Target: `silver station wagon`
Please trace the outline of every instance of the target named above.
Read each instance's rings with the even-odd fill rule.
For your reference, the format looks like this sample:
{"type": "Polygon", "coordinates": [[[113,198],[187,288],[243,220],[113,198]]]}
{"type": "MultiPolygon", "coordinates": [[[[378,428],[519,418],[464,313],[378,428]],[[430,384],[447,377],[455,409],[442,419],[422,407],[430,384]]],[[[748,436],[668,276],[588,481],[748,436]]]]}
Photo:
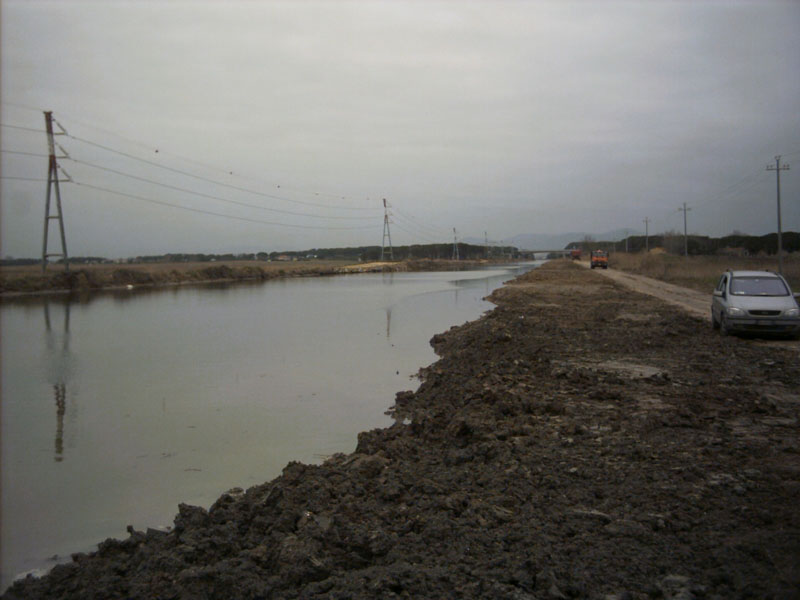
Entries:
{"type": "Polygon", "coordinates": [[[721,277],[713,293],[711,308],[712,325],[724,334],[735,333],[759,333],[787,335],[797,338],[800,334],[800,308],[785,279],[779,274],[769,271],[727,271],[721,277]]]}

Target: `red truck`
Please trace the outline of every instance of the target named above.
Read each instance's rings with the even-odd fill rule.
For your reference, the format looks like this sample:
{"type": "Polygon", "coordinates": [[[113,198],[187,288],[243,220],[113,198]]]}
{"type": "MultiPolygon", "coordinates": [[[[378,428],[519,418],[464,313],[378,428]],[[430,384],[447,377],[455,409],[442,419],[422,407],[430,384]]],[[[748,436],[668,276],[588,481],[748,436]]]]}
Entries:
{"type": "Polygon", "coordinates": [[[580,248],[576,249],[572,249],[570,252],[570,258],[573,260],[580,260],[582,254],[582,250],[580,248]]]}
{"type": "Polygon", "coordinates": [[[591,252],[590,256],[591,266],[592,269],[599,268],[608,269],[608,256],[606,251],[600,250],[596,250],[591,252]]]}

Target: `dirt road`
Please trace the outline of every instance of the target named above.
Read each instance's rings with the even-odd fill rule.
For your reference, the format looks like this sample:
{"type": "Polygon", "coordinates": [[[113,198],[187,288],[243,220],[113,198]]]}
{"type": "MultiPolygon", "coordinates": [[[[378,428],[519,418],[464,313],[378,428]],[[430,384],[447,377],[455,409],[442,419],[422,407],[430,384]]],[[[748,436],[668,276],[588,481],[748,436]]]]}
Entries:
{"type": "MultiPolygon", "coordinates": [[[[610,268],[608,269],[596,269],[595,271],[634,291],[652,296],[680,308],[689,314],[703,321],[710,326],[710,293],[705,293],[644,276],[610,268]]],[[[761,346],[788,349],[800,353],[800,340],[780,339],[761,339],[751,342],[761,346]]],[[[583,266],[590,268],[589,263],[579,263],[583,266]]]]}
{"type": "Polygon", "coordinates": [[[794,351],[717,334],[704,322],[654,297],[636,293],[606,276],[555,260],[492,293],[497,308],[478,320],[432,337],[441,360],[422,370],[419,390],[397,393],[392,411],[397,420],[392,427],[361,433],[354,454],[334,456],[321,465],[289,464],[275,481],[224,494],[210,509],[181,505],[171,532],[132,530],[126,540],[106,540],[93,555],[79,555],[44,578],[21,581],[8,590],[6,598],[315,598],[326,599],[397,598],[667,600],[800,598],[800,364],[794,351]]]}
{"type": "MultiPolygon", "coordinates": [[[[690,289],[647,277],[613,269],[596,269],[595,271],[635,291],[653,296],[685,310],[692,315],[707,320],[710,324],[710,291],[706,294],[690,289]]],[[[590,267],[589,262],[580,262],[581,266],[590,267]]]]}

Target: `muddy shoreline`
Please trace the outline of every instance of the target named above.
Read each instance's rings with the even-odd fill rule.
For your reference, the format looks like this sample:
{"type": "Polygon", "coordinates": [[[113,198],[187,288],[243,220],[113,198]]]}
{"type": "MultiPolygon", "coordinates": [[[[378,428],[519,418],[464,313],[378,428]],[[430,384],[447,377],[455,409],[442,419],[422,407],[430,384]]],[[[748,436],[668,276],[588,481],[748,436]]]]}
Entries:
{"type": "Polygon", "coordinates": [[[420,389],[396,394],[393,427],[361,433],[354,454],[336,455],[319,466],[290,463],[273,482],[223,494],[209,510],[181,504],[171,531],[130,531],[127,540],[105,540],[95,553],[74,555],[72,563],[56,566],[47,577],[16,582],[3,598],[565,598],[630,599],[651,598],[791,598],[800,597],[800,425],[800,370],[795,351],[717,335],[707,325],[652,297],[634,293],[599,274],[559,260],[520,277],[491,295],[498,307],[480,319],[436,336],[431,341],[441,360],[422,370],[420,389]]]}
{"type": "Polygon", "coordinates": [[[95,265],[85,266],[75,265],[68,271],[52,266],[43,274],[38,266],[0,268],[0,298],[11,298],[38,295],[85,293],[135,288],[140,289],[152,289],[185,285],[217,283],[257,282],[283,278],[329,276],[350,273],[467,270],[495,264],[505,264],[510,261],[461,261],[420,259],[394,262],[374,263],[351,263],[343,261],[328,261],[269,263],[254,261],[241,261],[222,263],[149,263],[126,265],[95,265]]]}

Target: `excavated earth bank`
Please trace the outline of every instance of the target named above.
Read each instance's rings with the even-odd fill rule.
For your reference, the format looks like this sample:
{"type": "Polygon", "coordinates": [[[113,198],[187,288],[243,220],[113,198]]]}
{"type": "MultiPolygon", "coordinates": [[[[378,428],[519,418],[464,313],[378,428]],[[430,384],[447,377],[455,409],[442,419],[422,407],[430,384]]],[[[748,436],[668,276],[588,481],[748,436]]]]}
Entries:
{"type": "Polygon", "coordinates": [[[481,319],[431,339],[441,359],[425,370],[419,391],[397,394],[394,427],[361,433],[355,454],[334,456],[319,467],[292,463],[271,483],[224,494],[209,510],[181,504],[171,532],[131,530],[126,540],[106,540],[92,555],[78,555],[43,578],[19,581],[5,594],[7,598],[502,598],[514,599],[800,598],[800,466],[798,424],[800,377],[796,349],[717,335],[710,327],[653,298],[632,293],[596,273],[569,264],[551,263],[516,280],[492,295],[497,308],[481,319]]]}

